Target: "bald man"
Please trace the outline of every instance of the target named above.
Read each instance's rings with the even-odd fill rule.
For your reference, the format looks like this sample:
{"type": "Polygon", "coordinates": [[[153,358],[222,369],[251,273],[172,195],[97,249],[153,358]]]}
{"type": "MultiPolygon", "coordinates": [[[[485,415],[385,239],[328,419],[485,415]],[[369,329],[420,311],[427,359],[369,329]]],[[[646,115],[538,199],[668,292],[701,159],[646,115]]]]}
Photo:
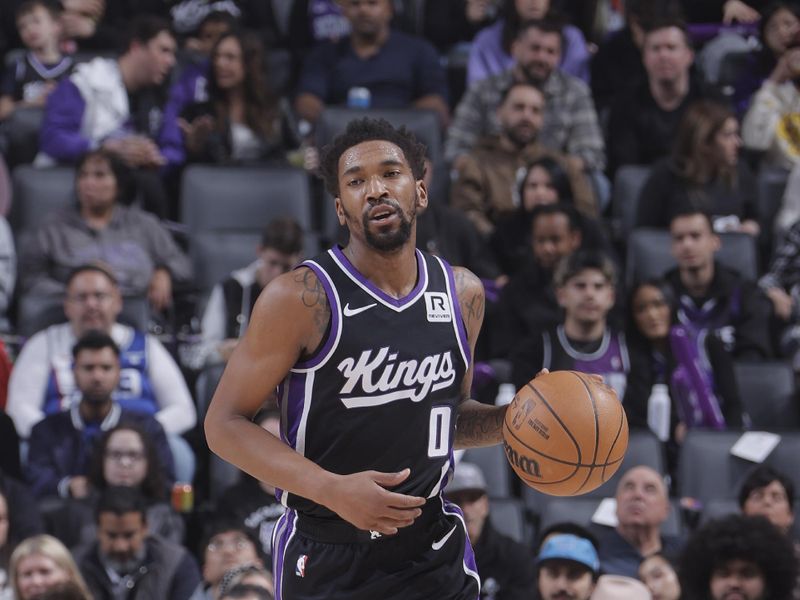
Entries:
{"type": "Polygon", "coordinates": [[[667,519],[670,508],[667,487],[661,475],[650,467],[638,466],[628,470],[621,479],[616,491],[617,514],[618,524],[614,529],[604,529],[600,534],[600,558],[603,572],[607,574],[623,575],[636,578],[639,566],[643,559],[655,552],[675,553],[682,547],[679,539],[661,534],[661,526],[667,519]]]}

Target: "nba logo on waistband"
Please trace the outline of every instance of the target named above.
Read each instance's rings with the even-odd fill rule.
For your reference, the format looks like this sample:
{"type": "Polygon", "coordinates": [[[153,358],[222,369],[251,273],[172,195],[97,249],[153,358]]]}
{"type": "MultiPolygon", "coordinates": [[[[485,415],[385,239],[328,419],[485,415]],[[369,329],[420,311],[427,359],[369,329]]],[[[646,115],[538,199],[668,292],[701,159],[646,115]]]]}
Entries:
{"type": "Polygon", "coordinates": [[[296,576],[303,578],[305,575],[306,564],[309,556],[305,555],[300,555],[297,561],[296,566],[295,572],[296,576]]]}
{"type": "Polygon", "coordinates": [[[426,305],[428,322],[440,322],[444,323],[451,322],[452,317],[451,315],[449,299],[447,293],[435,292],[426,292],[424,295],[426,305]]]}

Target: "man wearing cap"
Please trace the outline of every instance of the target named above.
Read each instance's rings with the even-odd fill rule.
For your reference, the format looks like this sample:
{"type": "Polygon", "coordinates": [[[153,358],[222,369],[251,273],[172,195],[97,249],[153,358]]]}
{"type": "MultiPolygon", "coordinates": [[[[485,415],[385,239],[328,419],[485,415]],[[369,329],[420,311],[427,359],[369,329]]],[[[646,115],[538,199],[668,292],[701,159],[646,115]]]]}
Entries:
{"type": "Polygon", "coordinates": [[[590,540],[571,534],[555,534],[546,539],[537,558],[538,585],[539,597],[543,600],[560,600],[566,598],[573,600],[589,600],[595,587],[600,571],[600,561],[594,546],[590,540]]]}
{"type": "Polygon", "coordinates": [[[532,555],[528,548],[495,530],[488,518],[490,509],[486,481],[479,467],[470,463],[460,462],[455,469],[454,477],[445,490],[445,499],[458,505],[462,510],[467,531],[474,550],[478,570],[481,580],[481,600],[527,600],[532,597],[535,587],[535,581],[532,555]]]}

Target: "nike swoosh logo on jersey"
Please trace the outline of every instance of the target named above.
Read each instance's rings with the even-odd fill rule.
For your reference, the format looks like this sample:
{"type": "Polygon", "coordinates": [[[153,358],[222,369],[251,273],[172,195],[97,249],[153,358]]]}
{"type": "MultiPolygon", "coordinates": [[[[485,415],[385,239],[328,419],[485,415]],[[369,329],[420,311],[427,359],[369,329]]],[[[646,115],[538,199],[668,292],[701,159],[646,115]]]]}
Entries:
{"type": "Polygon", "coordinates": [[[373,303],[368,305],[357,308],[350,308],[348,303],[344,306],[343,312],[344,316],[349,317],[354,316],[365,311],[377,306],[377,303],[373,303]]]}
{"type": "Polygon", "coordinates": [[[458,525],[454,525],[452,529],[443,537],[439,540],[432,543],[431,546],[434,551],[437,551],[442,548],[455,531],[457,526],[458,525]]]}

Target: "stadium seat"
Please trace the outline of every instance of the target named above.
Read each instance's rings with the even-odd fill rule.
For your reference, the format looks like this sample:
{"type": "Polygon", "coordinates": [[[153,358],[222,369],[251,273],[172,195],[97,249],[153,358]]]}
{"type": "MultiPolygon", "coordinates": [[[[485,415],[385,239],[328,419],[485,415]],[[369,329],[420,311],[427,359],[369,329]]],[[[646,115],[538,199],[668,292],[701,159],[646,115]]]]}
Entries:
{"type": "MultiPolygon", "coordinates": [[[[626,275],[626,284],[630,286],[639,281],[660,277],[668,270],[677,265],[671,253],[671,239],[668,231],[659,229],[641,228],[633,231],[628,239],[626,275]]],[[[746,279],[754,281],[758,278],[758,260],[756,243],[751,235],[740,233],[724,233],[720,235],[722,245],[715,258],[722,264],[737,270],[746,279]]]]}
{"type": "Polygon", "coordinates": [[[612,213],[613,219],[617,226],[617,233],[622,240],[626,239],[635,226],[638,201],[642,190],[651,172],[651,167],[642,165],[624,165],[618,169],[615,175],[612,198],[612,213]]]}
{"type": "Polygon", "coordinates": [[[744,411],[749,415],[752,427],[772,430],[797,428],[799,426],[796,394],[793,369],[788,362],[772,361],[768,362],[735,363],[735,372],[744,411]]]}
{"type": "Polygon", "coordinates": [[[14,197],[9,217],[9,222],[17,237],[21,231],[31,231],[37,228],[51,212],[64,208],[76,201],[74,187],[74,169],[69,167],[37,168],[27,165],[22,165],[15,168],[12,174],[14,197]]]}
{"type": "Polygon", "coordinates": [[[502,445],[495,445],[486,447],[469,449],[465,451],[462,460],[477,465],[483,473],[486,480],[489,494],[492,498],[506,498],[511,496],[510,481],[510,467],[506,458],[502,445]]]}
{"type": "MultiPolygon", "coordinates": [[[[592,517],[603,499],[595,497],[590,498],[584,497],[566,497],[562,498],[554,498],[548,502],[539,522],[539,532],[557,523],[570,522],[586,527],[592,526],[592,517]]],[[[670,510],[667,520],[662,526],[661,530],[664,535],[681,536],[683,529],[680,506],[677,500],[673,499],[670,503],[670,510]]]]}
{"type": "MultiPolygon", "coordinates": [[[[716,431],[690,430],[680,450],[679,473],[680,495],[697,499],[704,504],[713,499],[729,499],[736,498],[740,484],[748,472],[756,464],[730,455],[730,449],[742,434],[742,431],[716,431]]],[[[763,462],[783,472],[793,480],[796,490],[800,485],[800,470],[796,469],[797,458],[800,454],[800,432],[781,432],[781,442],[763,462]]]]}
{"type": "Polygon", "coordinates": [[[181,212],[190,236],[190,255],[196,268],[197,283],[205,292],[234,269],[245,266],[255,259],[262,229],[271,220],[278,217],[293,217],[306,232],[305,252],[308,256],[317,252],[317,238],[312,231],[310,194],[307,174],[303,170],[286,167],[240,167],[191,166],[184,172],[181,199],[181,212]]]}
{"type": "Polygon", "coordinates": [[[756,204],[759,222],[763,231],[771,232],[773,228],[775,219],[781,207],[789,173],[786,169],[770,166],[763,166],[759,171],[757,178],[758,200],[756,204]]]}
{"type": "Polygon", "coordinates": [[[2,124],[2,133],[5,137],[7,146],[5,150],[6,159],[11,167],[32,162],[35,158],[39,147],[39,132],[44,116],[44,109],[39,107],[25,107],[15,109],[12,113],[2,124]]]}
{"type": "Polygon", "coordinates": [[[513,498],[490,498],[490,520],[495,529],[499,532],[529,547],[532,541],[532,529],[526,521],[524,513],[524,508],[520,500],[513,498]]]}

